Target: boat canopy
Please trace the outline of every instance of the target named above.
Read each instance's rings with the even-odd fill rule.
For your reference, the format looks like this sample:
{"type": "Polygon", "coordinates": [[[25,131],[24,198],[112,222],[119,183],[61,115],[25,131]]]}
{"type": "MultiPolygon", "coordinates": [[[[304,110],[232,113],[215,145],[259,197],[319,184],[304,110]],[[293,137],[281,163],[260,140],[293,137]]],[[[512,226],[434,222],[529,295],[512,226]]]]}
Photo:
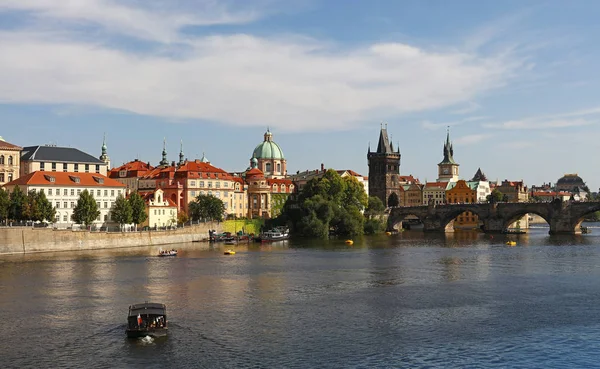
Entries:
{"type": "Polygon", "coordinates": [[[164,304],[156,303],[143,303],[141,304],[137,304],[129,306],[129,316],[137,316],[138,314],[161,315],[166,315],[166,307],[164,304]]]}

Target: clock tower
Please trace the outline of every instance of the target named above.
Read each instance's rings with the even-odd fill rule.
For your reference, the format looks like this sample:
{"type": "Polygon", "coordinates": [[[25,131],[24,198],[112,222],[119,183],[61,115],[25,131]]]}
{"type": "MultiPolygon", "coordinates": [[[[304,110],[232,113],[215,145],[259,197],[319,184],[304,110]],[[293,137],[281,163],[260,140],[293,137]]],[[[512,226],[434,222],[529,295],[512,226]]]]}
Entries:
{"type": "Polygon", "coordinates": [[[438,164],[438,177],[437,182],[454,182],[458,181],[459,177],[459,164],[456,163],[453,158],[453,147],[450,141],[449,136],[449,130],[448,128],[446,143],[445,141],[443,152],[444,156],[443,161],[438,164]]]}
{"type": "Polygon", "coordinates": [[[376,196],[381,199],[384,206],[398,206],[400,191],[400,183],[399,179],[401,155],[399,149],[394,150],[393,146],[389,139],[387,131],[387,123],[385,128],[381,126],[380,134],[377,151],[372,152],[369,145],[367,156],[368,159],[369,171],[368,183],[369,187],[369,196],[376,196]]]}

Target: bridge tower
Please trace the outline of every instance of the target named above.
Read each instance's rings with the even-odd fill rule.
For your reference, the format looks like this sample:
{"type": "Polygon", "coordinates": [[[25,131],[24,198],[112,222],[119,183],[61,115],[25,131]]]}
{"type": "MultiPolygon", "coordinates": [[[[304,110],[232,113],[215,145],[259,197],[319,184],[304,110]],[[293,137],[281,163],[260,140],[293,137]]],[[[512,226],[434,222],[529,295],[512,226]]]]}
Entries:
{"type": "Polygon", "coordinates": [[[445,142],[443,151],[444,157],[442,161],[438,165],[438,177],[437,182],[454,182],[458,181],[459,177],[459,164],[454,161],[453,156],[453,146],[449,138],[449,130],[448,128],[446,142],[445,142]]]}
{"type": "MultiPolygon", "coordinates": [[[[400,192],[400,182],[399,180],[401,155],[398,147],[394,152],[393,145],[389,139],[387,131],[387,123],[385,129],[382,123],[377,150],[372,152],[369,145],[367,157],[368,161],[369,169],[368,186],[369,184],[369,196],[378,196],[386,207],[390,205],[390,196],[399,200],[400,192]]],[[[392,199],[392,206],[394,201],[392,199]]]]}

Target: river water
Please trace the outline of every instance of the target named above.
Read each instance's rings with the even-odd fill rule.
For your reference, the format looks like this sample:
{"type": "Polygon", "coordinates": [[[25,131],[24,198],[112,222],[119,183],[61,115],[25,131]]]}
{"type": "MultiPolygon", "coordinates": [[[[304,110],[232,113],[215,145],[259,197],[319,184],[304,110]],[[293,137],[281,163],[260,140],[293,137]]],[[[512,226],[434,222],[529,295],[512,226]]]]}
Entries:
{"type": "Polygon", "coordinates": [[[427,235],[415,230],[392,236],[366,237],[347,247],[343,241],[287,241],[270,245],[237,245],[237,255],[223,256],[224,245],[205,250],[206,245],[194,243],[176,245],[180,255],[173,258],[155,258],[158,247],[86,252],[0,256],[0,305],[3,339],[0,350],[1,368],[456,368],[600,368],[600,228],[581,236],[550,237],[545,229],[533,229],[529,235],[493,236],[463,231],[448,235],[427,235]],[[125,338],[125,324],[128,305],[148,300],[167,304],[170,333],[166,339],[130,340],[125,338]],[[518,241],[514,248],[505,245],[508,238],[518,241]]]}

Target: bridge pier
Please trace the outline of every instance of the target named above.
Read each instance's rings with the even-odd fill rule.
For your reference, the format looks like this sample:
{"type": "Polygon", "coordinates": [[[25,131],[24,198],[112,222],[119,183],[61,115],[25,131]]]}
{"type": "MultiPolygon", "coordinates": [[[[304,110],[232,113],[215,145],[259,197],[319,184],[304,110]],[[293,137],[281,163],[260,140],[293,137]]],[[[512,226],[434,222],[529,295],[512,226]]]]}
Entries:
{"type": "Polygon", "coordinates": [[[482,219],[484,224],[483,229],[484,233],[502,233],[504,230],[504,223],[503,219],[493,218],[482,219]]]}

